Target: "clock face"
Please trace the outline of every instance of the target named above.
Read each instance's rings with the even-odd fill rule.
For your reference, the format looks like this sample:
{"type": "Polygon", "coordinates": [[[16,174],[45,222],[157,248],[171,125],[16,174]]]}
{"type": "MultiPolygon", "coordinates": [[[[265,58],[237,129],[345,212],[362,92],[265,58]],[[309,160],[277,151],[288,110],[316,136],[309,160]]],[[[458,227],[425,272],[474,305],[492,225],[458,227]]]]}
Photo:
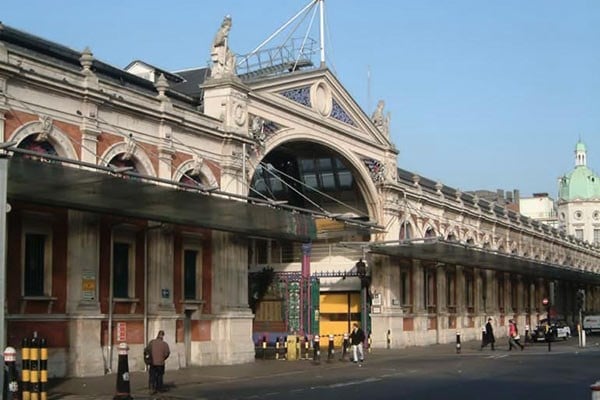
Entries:
{"type": "Polygon", "coordinates": [[[574,218],[578,220],[582,219],[583,217],[583,212],[580,210],[578,210],[574,212],[574,218]]]}

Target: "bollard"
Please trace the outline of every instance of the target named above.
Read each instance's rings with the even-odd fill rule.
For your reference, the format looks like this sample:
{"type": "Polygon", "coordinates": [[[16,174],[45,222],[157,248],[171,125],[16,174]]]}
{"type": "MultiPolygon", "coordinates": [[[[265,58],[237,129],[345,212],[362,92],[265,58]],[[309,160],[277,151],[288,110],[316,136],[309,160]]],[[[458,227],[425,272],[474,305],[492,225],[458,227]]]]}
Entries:
{"type": "Polygon", "coordinates": [[[35,332],[33,337],[30,342],[30,400],[39,400],[40,387],[39,384],[39,340],[35,332]]]}
{"type": "Polygon", "coordinates": [[[31,397],[30,394],[30,341],[28,338],[24,338],[22,342],[22,400],[30,400],[31,397]]]}
{"type": "Polygon", "coordinates": [[[330,334],[329,333],[328,340],[328,356],[327,360],[330,361],[333,359],[335,350],[334,349],[334,335],[330,334]]]}
{"type": "Polygon", "coordinates": [[[372,337],[370,332],[369,332],[367,340],[367,352],[370,353],[371,353],[372,345],[372,337]]]}
{"type": "Polygon", "coordinates": [[[530,327],[527,323],[525,326],[525,343],[529,343],[530,341],[530,327]]]}
{"type": "Polygon", "coordinates": [[[263,336],[262,343],[262,353],[263,359],[266,359],[266,352],[267,344],[267,340],[266,336],[263,336]]]}
{"type": "Polygon", "coordinates": [[[316,362],[320,362],[320,339],[319,335],[315,335],[314,337],[313,344],[313,361],[316,362]]]}
{"type": "Polygon", "coordinates": [[[47,386],[48,378],[48,353],[47,342],[45,338],[41,338],[39,344],[40,342],[40,400],[47,400],[48,396],[48,384],[47,386]]]}
{"type": "Polygon", "coordinates": [[[295,354],[297,359],[300,359],[301,357],[301,340],[299,336],[295,336],[296,339],[295,344],[295,354]]]}
{"type": "Polygon", "coordinates": [[[342,351],[342,355],[341,360],[345,360],[346,358],[349,345],[349,337],[348,333],[344,333],[343,336],[342,351]]]}
{"type": "Polygon", "coordinates": [[[310,358],[309,354],[310,342],[307,336],[305,336],[304,339],[304,346],[305,352],[304,350],[304,355],[303,359],[309,360],[310,358]]]}
{"type": "Polygon", "coordinates": [[[461,335],[459,331],[457,331],[456,334],[456,353],[459,354],[461,353],[461,339],[460,335],[461,335]]]}
{"type": "Polygon", "coordinates": [[[4,368],[4,378],[3,399],[11,400],[15,400],[20,399],[19,393],[18,374],[16,368],[16,350],[10,346],[5,349],[3,354],[5,367],[4,368]]]}
{"type": "Polygon", "coordinates": [[[275,347],[275,359],[278,360],[279,358],[279,350],[280,346],[279,337],[276,338],[275,347]]]}
{"type": "Polygon", "coordinates": [[[133,399],[130,393],[130,380],[128,366],[128,351],[129,349],[126,343],[123,342],[118,345],[118,368],[116,386],[116,393],[112,400],[129,400],[133,399]]]}
{"type": "Polygon", "coordinates": [[[598,381],[593,384],[590,387],[592,394],[591,399],[594,400],[600,400],[600,381],[598,381]]]}
{"type": "Polygon", "coordinates": [[[391,335],[392,337],[391,331],[389,328],[386,335],[386,343],[387,349],[391,349],[391,335]]]}
{"type": "Polygon", "coordinates": [[[547,343],[548,347],[548,352],[551,352],[551,334],[550,327],[547,323],[546,325],[545,330],[545,339],[547,343]]]}

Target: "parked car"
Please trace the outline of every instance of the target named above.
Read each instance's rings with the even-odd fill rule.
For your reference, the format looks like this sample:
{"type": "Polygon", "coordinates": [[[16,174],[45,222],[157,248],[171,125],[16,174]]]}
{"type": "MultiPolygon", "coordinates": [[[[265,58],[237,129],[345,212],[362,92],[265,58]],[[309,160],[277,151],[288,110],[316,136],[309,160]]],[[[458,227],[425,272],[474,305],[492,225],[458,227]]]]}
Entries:
{"type": "Polygon", "coordinates": [[[586,315],[583,320],[583,329],[587,332],[585,333],[589,334],[597,332],[600,332],[600,315],[586,315]]]}
{"type": "Polygon", "coordinates": [[[541,319],[537,327],[531,332],[531,339],[534,341],[542,341],[546,340],[546,332],[548,328],[549,340],[557,340],[559,337],[566,341],[571,335],[571,329],[567,323],[563,320],[551,320],[547,329],[547,326],[548,319],[541,319]]]}

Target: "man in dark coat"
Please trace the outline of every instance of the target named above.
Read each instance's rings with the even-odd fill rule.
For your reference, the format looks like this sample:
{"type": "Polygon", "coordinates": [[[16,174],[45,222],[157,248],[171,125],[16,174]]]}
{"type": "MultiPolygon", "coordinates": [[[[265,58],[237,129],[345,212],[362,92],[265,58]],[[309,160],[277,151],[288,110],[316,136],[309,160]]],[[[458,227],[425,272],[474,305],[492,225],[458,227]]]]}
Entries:
{"type": "Polygon", "coordinates": [[[149,372],[150,376],[150,388],[153,393],[166,390],[164,389],[163,380],[165,368],[165,360],[170,356],[170,350],[168,345],[164,340],[165,331],[160,330],[156,338],[150,341],[148,345],[148,350],[151,356],[151,360],[149,372]]]}
{"type": "Polygon", "coordinates": [[[492,323],[492,318],[490,317],[487,322],[485,326],[485,336],[481,346],[481,350],[482,349],[488,345],[486,344],[490,344],[492,350],[495,350],[494,346],[495,340],[492,323]]]}

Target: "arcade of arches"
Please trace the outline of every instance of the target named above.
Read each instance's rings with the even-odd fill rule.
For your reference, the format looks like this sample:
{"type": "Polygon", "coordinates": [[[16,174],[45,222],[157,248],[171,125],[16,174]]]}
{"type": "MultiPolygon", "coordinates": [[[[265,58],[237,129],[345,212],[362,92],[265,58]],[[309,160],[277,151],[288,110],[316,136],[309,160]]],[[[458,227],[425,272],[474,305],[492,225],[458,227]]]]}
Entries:
{"type": "Polygon", "coordinates": [[[80,52],[4,26],[0,33],[0,133],[7,170],[7,199],[11,211],[7,214],[6,343],[18,348],[24,336],[35,332],[49,340],[48,370],[55,376],[95,376],[117,369],[116,343],[128,342],[130,371],[145,369],[142,348],[158,330],[164,330],[172,351],[167,370],[189,366],[242,363],[254,361],[253,334],[300,332],[341,333],[358,320],[371,332],[373,346],[385,348],[387,331],[392,332],[392,347],[450,342],[458,329],[465,340],[478,338],[485,318],[492,315],[500,335],[509,317],[531,326],[546,315],[540,299],[549,298],[552,314],[576,323],[576,291],[586,290],[586,311],[600,311],[600,249],[507,208],[397,167],[399,153],[380,114],[369,117],[327,67],[294,70],[288,73],[243,79],[228,70],[211,77],[204,68],[171,74],[144,63],[142,73],[118,69],[96,59],[88,48],[80,52]],[[266,285],[248,285],[248,276],[272,269],[276,277],[266,285]]]}

